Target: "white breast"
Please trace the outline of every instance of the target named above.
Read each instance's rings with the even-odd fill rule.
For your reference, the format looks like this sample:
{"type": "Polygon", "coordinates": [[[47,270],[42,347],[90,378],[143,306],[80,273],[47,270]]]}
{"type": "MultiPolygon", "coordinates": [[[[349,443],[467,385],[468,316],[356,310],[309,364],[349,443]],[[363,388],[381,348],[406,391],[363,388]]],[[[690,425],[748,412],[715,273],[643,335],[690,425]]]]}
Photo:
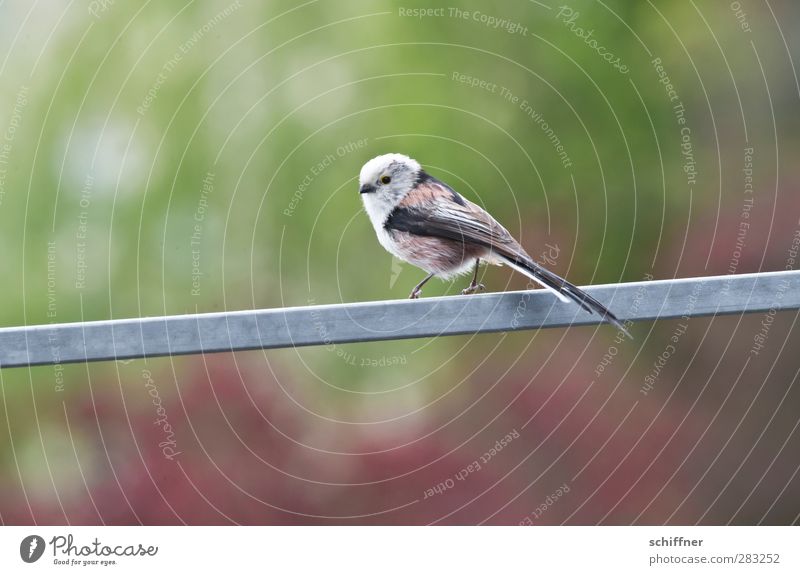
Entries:
{"type": "Polygon", "coordinates": [[[365,209],[375,230],[379,243],[388,251],[394,255],[401,257],[396,251],[394,242],[389,234],[384,228],[384,224],[395,205],[390,198],[386,198],[382,195],[374,194],[361,194],[365,209]]]}

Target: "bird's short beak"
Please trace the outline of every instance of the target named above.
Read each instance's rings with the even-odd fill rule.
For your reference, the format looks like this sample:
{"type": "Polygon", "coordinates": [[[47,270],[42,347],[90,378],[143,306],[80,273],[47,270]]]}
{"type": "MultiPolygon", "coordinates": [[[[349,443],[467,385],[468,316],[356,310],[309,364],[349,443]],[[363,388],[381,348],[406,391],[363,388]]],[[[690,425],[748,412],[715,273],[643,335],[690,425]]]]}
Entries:
{"type": "Polygon", "coordinates": [[[374,185],[367,183],[365,183],[360,187],[359,192],[360,194],[371,193],[375,192],[376,189],[374,185]]]}

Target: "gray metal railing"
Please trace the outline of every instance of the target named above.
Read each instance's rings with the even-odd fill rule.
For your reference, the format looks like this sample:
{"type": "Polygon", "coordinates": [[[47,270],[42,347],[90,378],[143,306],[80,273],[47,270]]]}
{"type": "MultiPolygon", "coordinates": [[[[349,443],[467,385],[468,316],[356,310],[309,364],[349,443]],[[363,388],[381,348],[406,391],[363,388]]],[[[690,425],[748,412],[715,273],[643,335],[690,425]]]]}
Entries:
{"type": "MultiPolygon", "coordinates": [[[[0,364],[1,368],[148,357],[374,341],[597,324],[601,319],[584,311],[576,305],[562,302],[545,290],[486,294],[257,310],[0,328],[0,364]]],[[[800,309],[800,270],[764,273],[636,282],[585,287],[586,291],[608,306],[621,320],[638,321],[778,310],[800,309]]]]}

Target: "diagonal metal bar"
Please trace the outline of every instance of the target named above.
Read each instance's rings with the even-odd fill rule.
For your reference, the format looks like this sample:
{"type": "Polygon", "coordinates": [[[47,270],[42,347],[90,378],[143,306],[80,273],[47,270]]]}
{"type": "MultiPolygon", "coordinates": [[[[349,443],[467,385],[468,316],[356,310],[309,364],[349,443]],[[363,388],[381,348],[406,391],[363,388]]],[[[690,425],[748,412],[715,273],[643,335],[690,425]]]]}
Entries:
{"type": "MultiPolygon", "coordinates": [[[[385,301],[100,321],[0,328],[0,368],[202,353],[374,341],[597,324],[601,320],[575,305],[562,302],[544,290],[438,297],[416,300],[385,301]]],[[[723,314],[734,314],[776,310],[800,309],[800,270],[763,273],[638,282],[592,286],[584,289],[609,307],[622,320],[638,321],[723,314]]]]}

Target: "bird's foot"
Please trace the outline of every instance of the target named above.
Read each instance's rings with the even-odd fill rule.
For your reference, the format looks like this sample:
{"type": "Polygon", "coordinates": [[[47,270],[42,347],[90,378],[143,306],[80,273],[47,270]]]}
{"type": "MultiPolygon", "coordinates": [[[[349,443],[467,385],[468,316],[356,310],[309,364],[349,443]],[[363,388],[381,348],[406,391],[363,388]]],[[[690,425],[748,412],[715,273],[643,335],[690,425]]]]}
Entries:
{"type": "Polygon", "coordinates": [[[461,291],[462,295],[468,295],[483,291],[485,290],[485,286],[482,284],[472,284],[466,288],[461,291]]]}
{"type": "Polygon", "coordinates": [[[414,289],[410,294],[408,298],[409,299],[418,299],[422,291],[421,289],[414,289]]]}

